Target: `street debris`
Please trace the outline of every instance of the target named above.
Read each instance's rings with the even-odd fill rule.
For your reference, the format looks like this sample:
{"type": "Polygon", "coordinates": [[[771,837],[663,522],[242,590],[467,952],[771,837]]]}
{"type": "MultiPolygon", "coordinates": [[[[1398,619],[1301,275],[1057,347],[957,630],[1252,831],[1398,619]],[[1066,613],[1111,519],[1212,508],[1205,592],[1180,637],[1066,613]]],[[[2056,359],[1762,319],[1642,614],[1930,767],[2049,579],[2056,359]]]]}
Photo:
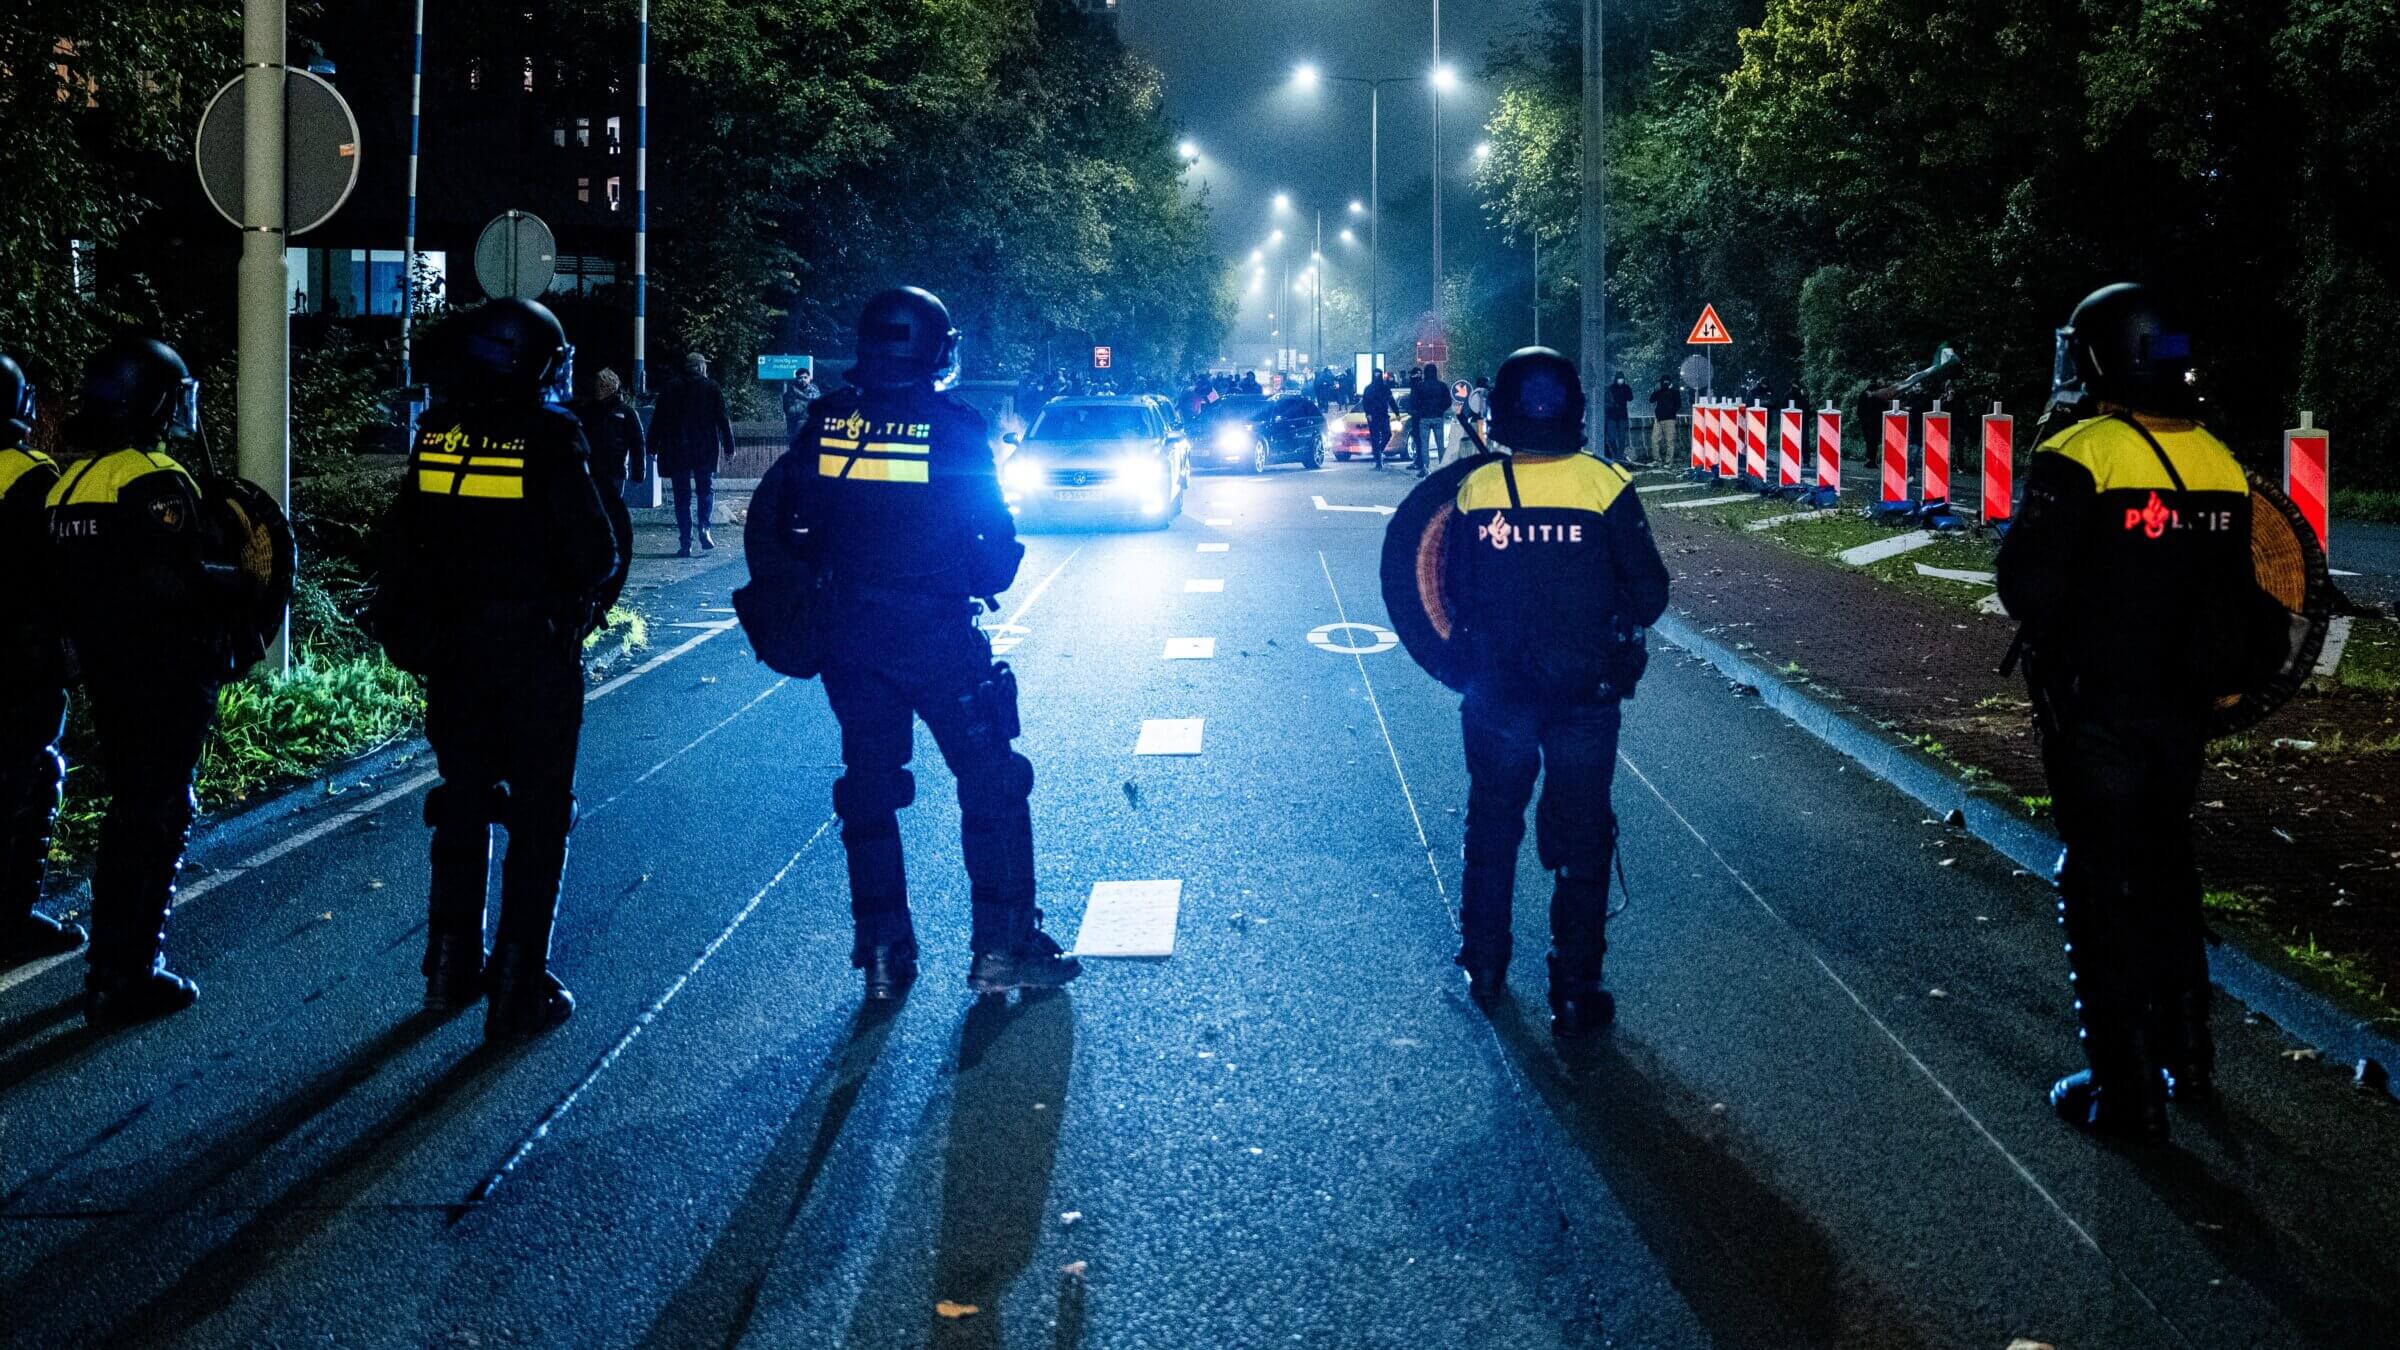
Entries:
{"type": "Polygon", "coordinates": [[[1939,987],[1935,987],[1929,990],[1929,997],[1937,999],[1948,999],[1949,993],[1944,989],[1939,987]]]}
{"type": "Polygon", "coordinates": [[[2320,1052],[2315,1048],[2288,1049],[2281,1052],[2282,1057],[2292,1062],[2306,1062],[2320,1059],[2320,1052]]]}
{"type": "Polygon", "coordinates": [[[1084,1279],[1088,1273],[1088,1261],[1078,1260],[1064,1264],[1060,1268],[1060,1273],[1074,1279],[1084,1279]]]}
{"type": "Polygon", "coordinates": [[[978,1305],[960,1303],[945,1299],[937,1302],[935,1310],[941,1318],[954,1320],[973,1316],[982,1311],[978,1305]]]}
{"type": "Polygon", "coordinates": [[[1084,1216],[1080,1210],[1071,1210],[1060,1213],[1060,1222],[1062,1227],[1070,1227],[1081,1221],[1084,1216]]]}

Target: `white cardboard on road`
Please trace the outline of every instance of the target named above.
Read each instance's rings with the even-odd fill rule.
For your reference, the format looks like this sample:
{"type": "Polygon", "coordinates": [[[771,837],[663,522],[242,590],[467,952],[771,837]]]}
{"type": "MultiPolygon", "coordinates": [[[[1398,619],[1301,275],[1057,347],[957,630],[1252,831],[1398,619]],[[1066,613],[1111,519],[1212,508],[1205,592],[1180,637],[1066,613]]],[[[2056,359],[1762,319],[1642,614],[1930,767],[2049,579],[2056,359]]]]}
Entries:
{"type": "Polygon", "coordinates": [[[1838,556],[1844,564],[1860,567],[1925,547],[1935,542],[1936,536],[1930,531],[1918,530],[1856,547],[1842,553],[1838,556]]]}
{"type": "Polygon", "coordinates": [[[1743,493],[1658,503],[1660,509],[1688,509],[1730,504],[1755,500],[1753,494],[1743,493]]]}
{"type": "Polygon", "coordinates": [[[1789,524],[1838,514],[1838,510],[1829,509],[1805,510],[1778,515],[1747,523],[1744,528],[1748,531],[1757,532],[1789,524]]]}
{"type": "Polygon", "coordinates": [[[1229,551],[1230,543],[1222,542],[1201,542],[1196,547],[1196,551],[1203,554],[1218,553],[1225,553],[1229,551]]]}
{"type": "Polygon", "coordinates": [[[1186,580],[1184,587],[1185,593],[1222,593],[1225,583],[1222,578],[1208,579],[1195,579],[1186,580]]]}
{"type": "Polygon", "coordinates": [[[1181,880],[1099,881],[1093,885],[1072,954],[1078,957],[1168,957],[1173,954],[1182,885],[1181,880]]]}
{"type": "Polygon", "coordinates": [[[1227,517],[1206,517],[1203,523],[1210,527],[1225,527],[1232,523],[1231,518],[1227,517]]]}
{"type": "Polygon", "coordinates": [[[1700,482],[1683,482],[1681,483],[1654,484],[1637,487],[1637,494],[1652,494],[1695,490],[1708,485],[1700,482]]]}
{"type": "Polygon", "coordinates": [[[1134,752],[1138,755],[1195,756],[1202,752],[1204,718],[1183,719],[1144,719],[1134,752]]]}
{"type": "Polygon", "coordinates": [[[1381,505],[1343,505],[1329,504],[1322,495],[1312,495],[1311,499],[1316,509],[1321,512],[1343,512],[1377,514],[1388,516],[1396,514],[1396,507],[1381,505]]]}
{"type": "Polygon", "coordinates": [[[1166,641],[1162,659],[1170,660],[1213,659],[1216,640],[1212,637],[1193,638],[1171,638],[1166,641]]]}
{"type": "Polygon", "coordinates": [[[1919,563],[1913,565],[1918,575],[1987,587],[1996,583],[1997,576],[1996,572],[1977,570],[1941,568],[1919,563]]]}

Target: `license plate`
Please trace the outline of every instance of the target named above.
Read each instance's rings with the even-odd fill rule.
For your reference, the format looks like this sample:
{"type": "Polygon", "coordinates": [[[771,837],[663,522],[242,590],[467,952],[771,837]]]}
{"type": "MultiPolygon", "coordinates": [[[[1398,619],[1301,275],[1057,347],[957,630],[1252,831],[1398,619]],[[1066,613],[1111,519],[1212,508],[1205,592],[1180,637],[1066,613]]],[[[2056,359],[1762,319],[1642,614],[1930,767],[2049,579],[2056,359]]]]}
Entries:
{"type": "Polygon", "coordinates": [[[1060,489],[1054,492],[1054,499],[1060,501],[1076,501],[1094,499],[1103,495],[1099,489],[1086,488],[1084,489],[1060,489]]]}

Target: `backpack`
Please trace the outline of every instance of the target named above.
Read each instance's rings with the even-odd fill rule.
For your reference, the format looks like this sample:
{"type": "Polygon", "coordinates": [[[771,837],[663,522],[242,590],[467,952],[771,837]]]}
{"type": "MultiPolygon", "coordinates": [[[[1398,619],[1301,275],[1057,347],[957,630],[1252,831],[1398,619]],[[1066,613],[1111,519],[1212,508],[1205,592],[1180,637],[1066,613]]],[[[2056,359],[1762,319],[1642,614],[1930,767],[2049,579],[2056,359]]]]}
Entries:
{"type": "Polygon", "coordinates": [[[797,453],[785,453],[767,470],[754,496],[744,542],[752,580],[732,593],[731,600],[738,620],[758,659],[778,673],[800,679],[814,678],[822,671],[826,646],[827,575],[809,556],[810,531],[793,478],[806,467],[797,453]]]}

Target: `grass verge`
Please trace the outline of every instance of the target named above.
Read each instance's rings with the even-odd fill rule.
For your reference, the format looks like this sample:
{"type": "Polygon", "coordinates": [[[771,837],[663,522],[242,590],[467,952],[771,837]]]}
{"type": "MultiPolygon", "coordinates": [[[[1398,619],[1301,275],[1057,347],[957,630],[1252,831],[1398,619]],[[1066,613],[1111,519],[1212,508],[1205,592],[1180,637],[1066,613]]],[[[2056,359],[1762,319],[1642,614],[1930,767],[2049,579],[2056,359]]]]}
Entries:
{"type": "Polygon", "coordinates": [[[2337,488],[2331,494],[2332,514],[2338,518],[2392,523],[2400,522],[2400,490],[2337,488]]]}

